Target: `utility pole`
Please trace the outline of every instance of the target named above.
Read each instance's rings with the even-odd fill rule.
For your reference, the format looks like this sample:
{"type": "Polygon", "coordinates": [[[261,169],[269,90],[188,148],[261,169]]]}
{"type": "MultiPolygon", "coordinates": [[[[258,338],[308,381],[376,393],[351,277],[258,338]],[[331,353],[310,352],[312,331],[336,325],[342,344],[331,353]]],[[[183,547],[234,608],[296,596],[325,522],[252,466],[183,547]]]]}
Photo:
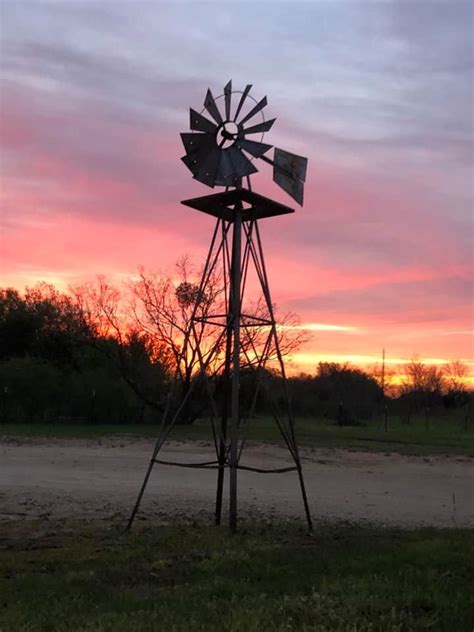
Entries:
{"type": "Polygon", "coordinates": [[[388,419],[386,402],[385,395],[385,348],[383,348],[382,357],[382,373],[381,377],[382,395],[382,402],[384,418],[384,429],[386,433],[388,430],[388,419]]]}

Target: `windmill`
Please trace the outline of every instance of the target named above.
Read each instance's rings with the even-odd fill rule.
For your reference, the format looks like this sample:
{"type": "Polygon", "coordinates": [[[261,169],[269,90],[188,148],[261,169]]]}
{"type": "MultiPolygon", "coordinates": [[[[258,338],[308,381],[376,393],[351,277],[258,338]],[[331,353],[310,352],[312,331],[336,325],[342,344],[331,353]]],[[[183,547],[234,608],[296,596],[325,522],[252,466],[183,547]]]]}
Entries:
{"type": "Polygon", "coordinates": [[[182,359],[192,350],[199,359],[199,371],[177,405],[173,397],[176,379],[171,389],[158,436],[144,479],[128,523],[130,529],[139,507],[153,468],[157,464],[196,468],[214,469],[218,472],[214,521],[220,525],[221,519],[225,471],[229,469],[229,525],[232,532],[237,528],[237,472],[241,470],[270,474],[297,472],[308,529],[312,531],[312,523],[302,470],[282,353],[270,291],[259,225],[259,220],[295,212],[292,208],[258,194],[252,190],[250,177],[257,172],[256,161],[272,165],[274,182],[302,206],[307,159],[263,142],[264,134],[270,131],[276,119],[265,119],[266,96],[258,102],[250,93],[252,86],[248,84],[243,91],[233,91],[230,80],[221,95],[215,99],[210,89],[206,95],[202,112],[190,109],[190,131],[180,134],[186,155],[181,159],[195,179],[211,188],[224,187],[224,191],[182,201],[184,205],[215,217],[216,221],[200,282],[194,298],[190,324],[182,343],[182,359]],[[159,458],[160,451],[198,383],[203,387],[209,407],[209,415],[215,451],[215,460],[196,463],[167,461],[159,458]],[[274,419],[292,458],[293,465],[272,469],[244,464],[243,458],[247,430],[262,391],[271,406],[274,419]],[[212,277],[218,271],[222,279],[223,303],[220,309],[203,309],[212,277]],[[283,390],[284,412],[266,383],[267,368],[273,360],[277,365],[283,390]],[[248,285],[252,272],[262,298],[263,310],[257,312],[247,309],[246,301],[248,285]],[[244,406],[241,390],[242,374],[251,368],[252,395],[244,406]],[[214,332],[211,345],[202,345],[202,327],[207,327],[214,332]],[[273,149],[273,158],[268,157],[273,149]]]}
{"type": "Polygon", "coordinates": [[[180,134],[186,153],[182,160],[192,173],[195,179],[211,187],[222,186],[240,188],[242,179],[246,178],[250,190],[250,176],[258,171],[251,158],[259,158],[273,166],[273,178],[276,183],[301,205],[303,204],[303,192],[308,160],[275,147],[273,161],[265,155],[272,149],[271,145],[262,142],[264,134],[271,129],[276,119],[265,120],[263,111],[267,104],[266,96],[257,103],[250,94],[251,85],[247,85],[243,92],[232,92],[232,85],[230,81],[224,88],[224,94],[216,100],[224,97],[225,111],[224,117],[209,89],[204,102],[204,109],[201,114],[190,108],[190,127],[193,132],[180,134]],[[232,112],[232,94],[240,96],[234,112],[232,112]],[[245,114],[245,103],[250,99],[255,104],[245,114]],[[262,120],[258,123],[253,120],[259,113],[262,120]],[[254,140],[260,134],[260,141],[254,140]],[[204,116],[203,111],[212,119],[204,116]]]}

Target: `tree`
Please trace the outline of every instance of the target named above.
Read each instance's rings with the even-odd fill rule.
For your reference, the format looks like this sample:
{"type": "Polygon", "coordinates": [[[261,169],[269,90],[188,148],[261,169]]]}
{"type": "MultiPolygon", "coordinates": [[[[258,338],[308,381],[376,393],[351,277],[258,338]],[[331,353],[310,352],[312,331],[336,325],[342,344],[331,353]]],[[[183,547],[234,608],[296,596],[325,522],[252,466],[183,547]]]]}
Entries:
{"type": "Polygon", "coordinates": [[[84,309],[84,305],[73,296],[61,293],[50,285],[41,282],[32,288],[26,288],[23,294],[11,289],[0,290],[0,388],[2,392],[2,418],[13,421],[43,419],[89,419],[94,411],[94,417],[109,421],[118,421],[135,417],[140,402],[111,358],[120,357],[130,368],[127,374],[133,374],[144,393],[155,401],[164,399],[164,372],[162,364],[157,361],[157,354],[145,336],[128,331],[126,337],[119,342],[117,338],[93,326],[84,309]]]}
{"type": "Polygon", "coordinates": [[[35,348],[35,353],[59,366],[66,364],[76,365],[86,340],[90,337],[90,329],[80,310],[71,296],[60,292],[50,284],[44,283],[39,283],[31,288],[26,288],[25,295],[25,301],[29,310],[37,319],[40,324],[36,333],[35,348]]]}
{"type": "MultiPolygon", "coordinates": [[[[218,385],[224,364],[224,343],[220,342],[222,331],[222,317],[220,325],[211,325],[216,314],[224,315],[226,311],[226,293],[220,273],[215,273],[207,280],[205,293],[200,292],[199,280],[201,275],[196,273],[186,256],[177,261],[175,278],[159,276],[140,270],[139,279],[130,285],[134,300],[133,305],[134,324],[139,330],[144,331],[167,349],[174,359],[175,370],[179,379],[181,396],[188,391],[195,376],[203,363],[207,366],[207,373],[218,385]],[[185,340],[187,344],[187,353],[182,353],[185,340]],[[193,335],[187,336],[192,327],[193,335]]],[[[241,324],[241,368],[248,382],[251,376],[256,380],[260,353],[265,347],[267,360],[264,368],[268,369],[278,356],[274,338],[267,347],[271,327],[262,322],[271,318],[265,300],[261,299],[246,306],[246,313],[253,318],[251,325],[241,324]],[[262,324],[255,327],[255,319],[260,319],[262,324]]],[[[299,325],[299,321],[293,313],[286,313],[279,319],[278,328],[279,349],[282,356],[289,355],[308,339],[307,333],[299,325]]],[[[196,416],[202,411],[202,396],[197,391],[189,406],[196,416]]]]}
{"type": "MultiPolygon", "coordinates": [[[[124,298],[118,290],[99,277],[96,283],[75,289],[76,298],[90,325],[99,336],[115,338],[120,344],[119,349],[121,355],[118,359],[126,376],[130,381],[130,368],[124,356],[130,334],[146,339],[153,351],[154,356],[167,368],[169,377],[176,375],[178,386],[176,394],[177,401],[181,400],[193,384],[194,390],[181,414],[181,423],[190,423],[203,412],[204,399],[201,386],[193,383],[203,363],[206,367],[206,376],[218,386],[224,363],[224,339],[222,335],[222,316],[220,324],[214,324],[215,314],[226,315],[226,295],[221,277],[215,273],[208,281],[205,292],[200,291],[199,280],[200,274],[195,272],[187,256],[177,262],[174,276],[158,275],[140,268],[137,280],[128,283],[126,287],[128,295],[124,298]]],[[[270,330],[268,324],[259,326],[241,326],[241,358],[243,370],[257,369],[257,353],[265,344],[270,330]]],[[[308,337],[293,314],[285,314],[279,323],[280,348],[282,355],[287,355],[300,346],[308,337]]],[[[247,307],[250,314],[268,319],[267,306],[261,301],[247,307]]],[[[268,350],[268,364],[277,357],[274,341],[268,350]]],[[[138,384],[131,380],[138,394],[138,384]]]]}
{"type": "Polygon", "coordinates": [[[459,360],[454,360],[443,366],[444,384],[444,402],[447,407],[458,407],[465,406],[470,400],[467,383],[469,372],[468,367],[459,360]]]}
{"type": "Polygon", "coordinates": [[[353,367],[348,364],[321,362],[318,366],[316,378],[314,380],[316,395],[325,411],[325,414],[337,419],[340,425],[356,423],[358,419],[366,419],[372,415],[381,390],[375,379],[360,369],[353,367]]]}
{"type": "Polygon", "coordinates": [[[122,378],[144,404],[156,410],[162,411],[171,370],[172,360],[166,347],[146,332],[137,329],[127,310],[119,290],[108,283],[101,275],[95,282],[72,288],[75,300],[92,333],[90,344],[112,362],[122,378]]]}
{"type": "MultiPolygon", "coordinates": [[[[181,396],[189,390],[194,376],[202,361],[206,361],[221,330],[218,326],[209,325],[208,318],[212,310],[225,313],[224,290],[222,283],[217,275],[212,276],[206,286],[206,292],[200,292],[200,288],[192,274],[192,269],[188,257],[183,257],[176,264],[176,277],[160,276],[140,269],[138,280],[129,284],[132,296],[131,312],[134,326],[136,330],[144,333],[152,339],[158,347],[165,349],[173,361],[173,368],[179,378],[181,396]],[[191,324],[193,328],[193,335],[189,335],[191,324]],[[182,352],[186,343],[187,353],[182,352]]],[[[216,360],[213,364],[216,370],[219,360],[219,353],[216,353],[216,360]]]]}
{"type": "Polygon", "coordinates": [[[16,357],[28,355],[40,357],[59,366],[77,362],[77,354],[90,331],[81,311],[74,302],[71,296],[58,292],[51,284],[39,283],[33,287],[27,287],[23,296],[11,288],[0,290],[0,357],[16,357]]]}
{"type": "Polygon", "coordinates": [[[39,324],[38,319],[30,311],[26,302],[16,289],[10,288],[0,289],[0,358],[4,359],[19,356],[23,356],[33,348],[36,334],[39,324]]]}
{"type": "Polygon", "coordinates": [[[50,363],[40,358],[25,355],[18,357],[11,357],[0,362],[0,383],[6,399],[3,414],[10,420],[17,420],[29,422],[45,421],[56,415],[60,407],[60,401],[65,379],[65,373],[50,363]]]}
{"type": "Polygon", "coordinates": [[[429,420],[435,405],[440,402],[444,388],[444,377],[442,368],[434,365],[429,365],[422,363],[418,358],[414,358],[404,366],[404,375],[401,386],[401,399],[407,401],[408,405],[408,420],[410,420],[412,412],[419,413],[424,411],[427,429],[429,424],[429,420]]]}
{"type": "Polygon", "coordinates": [[[422,402],[426,402],[426,397],[433,397],[434,395],[441,394],[444,386],[444,377],[442,369],[434,365],[427,365],[415,358],[404,365],[404,377],[402,381],[402,392],[409,393],[420,394],[422,397],[422,402]]]}

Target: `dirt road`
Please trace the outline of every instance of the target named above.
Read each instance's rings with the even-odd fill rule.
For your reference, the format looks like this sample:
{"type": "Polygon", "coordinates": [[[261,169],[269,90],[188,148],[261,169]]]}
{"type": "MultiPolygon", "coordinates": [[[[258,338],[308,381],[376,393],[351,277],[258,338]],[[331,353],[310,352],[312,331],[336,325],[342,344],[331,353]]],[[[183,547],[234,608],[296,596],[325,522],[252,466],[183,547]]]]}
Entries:
{"type": "MultiPolygon", "coordinates": [[[[99,442],[87,440],[4,441],[0,443],[0,529],[4,532],[14,527],[17,533],[26,528],[43,529],[49,524],[76,520],[120,525],[124,523],[136,497],[152,448],[152,441],[117,439],[99,442]]],[[[341,519],[410,527],[423,525],[443,527],[474,526],[473,477],[473,461],[463,457],[415,457],[328,450],[302,450],[304,471],[312,513],[315,519],[341,519]]],[[[203,520],[211,519],[215,490],[216,471],[155,466],[138,518],[141,524],[187,518],[203,520]]],[[[264,515],[269,519],[303,518],[302,504],[296,474],[263,475],[241,471],[239,475],[239,500],[242,511],[248,515],[264,515]]],[[[244,454],[243,463],[265,467],[278,467],[290,464],[287,452],[273,445],[250,446],[244,454]]],[[[172,443],[161,453],[162,457],[182,461],[213,460],[212,447],[192,443],[172,443]]]]}

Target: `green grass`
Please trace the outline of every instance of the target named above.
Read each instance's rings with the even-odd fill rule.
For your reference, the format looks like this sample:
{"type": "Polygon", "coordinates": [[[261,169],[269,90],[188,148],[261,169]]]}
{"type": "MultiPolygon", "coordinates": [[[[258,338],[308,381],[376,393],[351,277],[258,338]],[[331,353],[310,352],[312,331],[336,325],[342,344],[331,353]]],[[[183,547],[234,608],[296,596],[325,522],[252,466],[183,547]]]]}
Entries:
{"type": "Polygon", "coordinates": [[[298,424],[298,436],[302,445],[352,449],[357,450],[392,452],[415,455],[449,454],[474,455],[474,433],[472,427],[466,432],[460,424],[450,419],[435,419],[431,421],[429,429],[426,429],[424,419],[414,419],[411,424],[407,424],[400,420],[391,418],[387,432],[380,424],[373,422],[361,427],[339,427],[322,423],[314,424],[305,420],[298,424]]]}
{"type": "MultiPolygon", "coordinates": [[[[302,446],[390,452],[425,456],[439,454],[474,455],[474,425],[465,430],[460,420],[444,417],[431,420],[429,430],[425,426],[425,421],[421,418],[415,419],[409,425],[396,418],[390,418],[387,433],[377,421],[370,422],[367,426],[353,427],[339,427],[326,421],[310,419],[298,419],[296,424],[298,441],[302,446]]],[[[154,438],[157,434],[159,426],[151,425],[125,424],[38,424],[8,424],[0,425],[0,437],[13,437],[66,438],[70,437],[98,439],[106,437],[125,436],[136,438],[154,438]]],[[[281,440],[276,424],[268,418],[260,418],[251,421],[248,430],[249,440],[265,442],[276,442],[281,440]]],[[[210,441],[212,436],[209,424],[206,420],[200,420],[189,426],[175,426],[169,438],[176,440],[193,440],[210,441]]]]}
{"type": "Polygon", "coordinates": [[[293,527],[277,526],[273,530],[250,527],[231,537],[225,528],[169,527],[138,533],[73,537],[45,548],[9,550],[0,555],[0,631],[5,632],[126,632],[184,631],[281,632],[286,631],[395,632],[424,630],[471,631],[474,618],[472,583],[474,571],[474,533],[461,530],[426,530],[404,531],[342,526],[320,526],[312,539],[293,527]]]}

